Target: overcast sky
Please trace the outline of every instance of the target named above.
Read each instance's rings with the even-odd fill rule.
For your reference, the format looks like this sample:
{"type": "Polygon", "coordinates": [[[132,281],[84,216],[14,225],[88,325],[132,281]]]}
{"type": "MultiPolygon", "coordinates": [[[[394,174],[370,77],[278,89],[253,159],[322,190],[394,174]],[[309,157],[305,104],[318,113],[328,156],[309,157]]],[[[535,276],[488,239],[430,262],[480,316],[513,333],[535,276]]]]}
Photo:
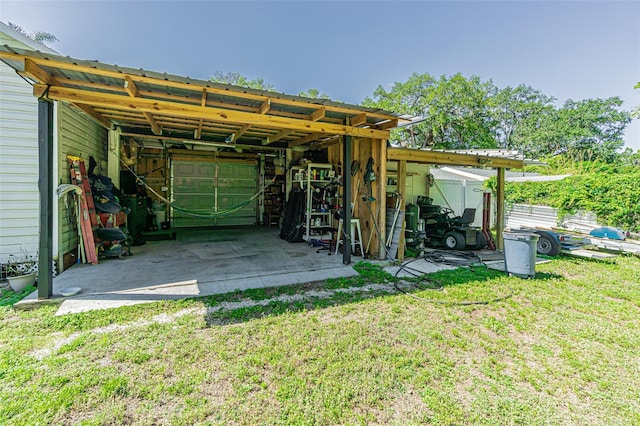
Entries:
{"type": "MultiPolygon", "coordinates": [[[[209,1],[188,2],[180,1],[101,1],[45,2],[0,0],[0,21],[17,23],[28,31],[43,30],[54,34],[60,41],[49,46],[67,56],[203,79],[209,78],[216,70],[238,72],[249,78],[262,78],[281,92],[293,94],[312,88],[318,89],[336,100],[357,104],[372,93],[379,84],[389,88],[395,81],[405,81],[413,73],[477,75],[486,80],[492,79],[499,88],[524,83],[558,99],[559,105],[568,100],[621,96],[626,110],[640,104],[640,91],[632,88],[640,79],[640,1],[571,1],[567,2],[481,1],[321,1],[237,1],[231,2],[209,1]]],[[[640,120],[636,119],[626,132],[626,145],[640,150],[640,120]]]]}

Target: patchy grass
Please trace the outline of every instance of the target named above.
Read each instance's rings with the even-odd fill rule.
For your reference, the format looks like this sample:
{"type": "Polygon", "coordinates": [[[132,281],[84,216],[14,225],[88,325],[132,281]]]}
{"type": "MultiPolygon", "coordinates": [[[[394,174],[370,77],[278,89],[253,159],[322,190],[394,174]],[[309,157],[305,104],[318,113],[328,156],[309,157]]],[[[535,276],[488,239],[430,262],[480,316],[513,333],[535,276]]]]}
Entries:
{"type": "Polygon", "coordinates": [[[0,305],[0,423],[5,424],[400,424],[640,424],[640,357],[636,356],[640,339],[640,258],[619,258],[614,264],[561,258],[539,266],[535,280],[523,280],[490,271],[445,271],[429,276],[443,287],[439,292],[408,285],[406,289],[418,297],[448,302],[497,298],[512,289],[512,298],[486,305],[456,306],[428,303],[395,291],[390,276],[371,264],[358,264],[359,277],[274,289],[253,290],[194,300],[165,302],[54,318],[55,307],[47,306],[34,311],[16,311],[0,305]]]}
{"type": "Polygon", "coordinates": [[[23,291],[19,292],[14,292],[7,283],[6,288],[0,288],[0,307],[5,306],[11,306],[19,301],[37,289],[33,286],[26,287],[23,291]]]}

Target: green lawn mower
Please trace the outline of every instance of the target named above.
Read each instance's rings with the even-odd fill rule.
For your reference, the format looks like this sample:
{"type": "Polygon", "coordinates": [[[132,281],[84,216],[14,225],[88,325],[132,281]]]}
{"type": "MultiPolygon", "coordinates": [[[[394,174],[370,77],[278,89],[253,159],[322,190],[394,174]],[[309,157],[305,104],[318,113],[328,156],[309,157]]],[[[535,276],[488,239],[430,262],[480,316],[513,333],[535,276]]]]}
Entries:
{"type": "MultiPolygon", "coordinates": [[[[413,216],[424,221],[424,238],[424,244],[433,247],[441,247],[452,250],[478,250],[487,246],[487,239],[480,228],[471,226],[475,219],[476,209],[470,208],[465,209],[461,216],[456,216],[452,209],[435,205],[421,205],[419,206],[409,206],[413,211],[418,210],[418,216],[413,216]]],[[[410,216],[408,211],[407,215],[408,221],[410,216]]],[[[407,225],[413,225],[408,222],[407,225]]]]}

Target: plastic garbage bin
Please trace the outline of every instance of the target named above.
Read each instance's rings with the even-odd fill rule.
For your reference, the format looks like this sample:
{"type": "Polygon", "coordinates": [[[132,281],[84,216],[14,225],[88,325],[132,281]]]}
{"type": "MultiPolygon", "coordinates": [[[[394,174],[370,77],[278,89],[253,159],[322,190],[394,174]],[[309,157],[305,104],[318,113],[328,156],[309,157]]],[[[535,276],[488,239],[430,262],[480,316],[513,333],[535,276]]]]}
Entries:
{"type": "Polygon", "coordinates": [[[523,278],[533,278],[535,275],[535,267],[537,256],[537,242],[539,237],[537,234],[525,232],[503,232],[503,236],[505,263],[505,271],[510,275],[514,275],[523,278]]]}

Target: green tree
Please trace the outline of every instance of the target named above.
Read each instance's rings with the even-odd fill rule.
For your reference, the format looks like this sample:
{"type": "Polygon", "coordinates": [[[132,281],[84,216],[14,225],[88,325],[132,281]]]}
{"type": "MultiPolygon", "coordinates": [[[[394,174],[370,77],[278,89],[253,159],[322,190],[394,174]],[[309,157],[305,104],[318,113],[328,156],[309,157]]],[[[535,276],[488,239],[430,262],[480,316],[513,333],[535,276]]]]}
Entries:
{"type": "Polygon", "coordinates": [[[275,90],[274,86],[265,82],[263,78],[259,78],[252,80],[245,77],[239,73],[235,72],[229,72],[225,73],[221,71],[216,71],[213,76],[209,78],[209,81],[218,83],[222,83],[254,89],[258,90],[273,91],[275,90]]]}
{"type": "Polygon", "coordinates": [[[526,131],[527,126],[537,128],[540,122],[553,111],[553,103],[556,99],[546,95],[530,86],[522,84],[515,88],[507,87],[497,91],[490,101],[491,105],[491,113],[495,122],[494,133],[499,147],[506,149],[518,149],[522,151],[527,150],[529,136],[526,131]]]}
{"type": "Polygon", "coordinates": [[[8,22],[9,27],[20,33],[25,36],[41,44],[48,46],[52,43],[59,41],[56,36],[51,33],[44,31],[35,31],[32,33],[27,32],[23,27],[17,24],[11,23],[13,22],[8,22]]]}
{"type": "Polygon", "coordinates": [[[320,90],[313,88],[312,88],[305,91],[300,92],[299,91],[298,96],[311,98],[316,99],[330,99],[329,95],[323,92],[320,92],[320,90]]]}
{"type": "Polygon", "coordinates": [[[365,99],[363,105],[371,107],[375,107],[402,113],[422,116],[425,120],[411,128],[394,134],[402,145],[416,147],[457,148],[467,148],[496,147],[496,142],[493,133],[493,119],[490,114],[488,99],[495,90],[492,81],[484,82],[477,76],[466,78],[459,73],[450,77],[442,76],[437,80],[429,74],[413,74],[405,83],[396,82],[389,92],[380,85],[374,93],[374,97],[365,99]]]}

